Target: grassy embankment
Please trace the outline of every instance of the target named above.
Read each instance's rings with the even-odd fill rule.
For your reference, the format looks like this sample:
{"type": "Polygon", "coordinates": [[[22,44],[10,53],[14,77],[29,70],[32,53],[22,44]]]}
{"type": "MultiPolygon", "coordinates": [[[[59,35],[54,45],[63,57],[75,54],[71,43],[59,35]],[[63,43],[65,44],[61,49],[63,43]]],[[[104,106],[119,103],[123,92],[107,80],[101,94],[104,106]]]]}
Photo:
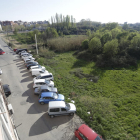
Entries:
{"type": "Polygon", "coordinates": [[[91,127],[98,133],[103,136],[107,140],[135,140],[136,138],[140,139],[140,92],[139,94],[140,88],[140,69],[139,64],[137,69],[133,67],[126,69],[125,68],[121,69],[99,69],[96,67],[94,62],[89,62],[77,59],[73,52],[61,53],[55,53],[51,51],[40,49],[39,52],[40,56],[37,60],[41,65],[45,65],[47,70],[53,73],[55,86],[58,88],[59,93],[65,95],[67,101],[71,101],[67,98],[73,99],[77,108],[77,114],[91,127]],[[90,111],[91,115],[86,113],[90,111]]]}

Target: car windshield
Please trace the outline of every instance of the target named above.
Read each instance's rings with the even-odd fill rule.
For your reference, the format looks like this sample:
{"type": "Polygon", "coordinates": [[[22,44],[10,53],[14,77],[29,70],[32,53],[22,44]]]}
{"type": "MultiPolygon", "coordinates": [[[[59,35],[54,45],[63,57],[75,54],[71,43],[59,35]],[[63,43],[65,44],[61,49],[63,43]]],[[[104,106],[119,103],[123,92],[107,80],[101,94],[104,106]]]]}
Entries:
{"type": "Polygon", "coordinates": [[[47,80],[46,81],[45,79],[45,83],[48,84],[51,82],[47,80]]]}
{"type": "Polygon", "coordinates": [[[38,64],[38,68],[41,68],[40,64],[39,66],[38,64]]]}
{"type": "Polygon", "coordinates": [[[102,139],[98,136],[94,139],[96,140],[100,140],[102,139]]]}
{"type": "Polygon", "coordinates": [[[43,74],[45,71],[43,68],[42,70],[43,74]]]}
{"type": "Polygon", "coordinates": [[[58,98],[58,95],[55,93],[53,93],[53,98],[56,99],[58,98]]]}
{"type": "Polygon", "coordinates": [[[36,78],[36,79],[40,79],[41,77],[39,74],[36,78]]]}
{"type": "Polygon", "coordinates": [[[66,103],[66,107],[69,111],[70,109],[70,104],[68,103],[66,103]]]}

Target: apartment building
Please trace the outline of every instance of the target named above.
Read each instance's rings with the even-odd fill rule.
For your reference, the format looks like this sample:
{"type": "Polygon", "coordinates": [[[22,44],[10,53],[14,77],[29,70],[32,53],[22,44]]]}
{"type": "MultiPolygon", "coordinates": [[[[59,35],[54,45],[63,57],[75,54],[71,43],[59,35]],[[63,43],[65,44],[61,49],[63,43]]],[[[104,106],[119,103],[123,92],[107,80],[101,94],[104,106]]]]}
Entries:
{"type": "Polygon", "coordinates": [[[14,111],[11,104],[8,102],[7,98],[6,98],[1,85],[2,85],[1,80],[0,83],[0,140],[19,140],[18,133],[17,135],[15,124],[14,126],[14,122],[13,115],[14,111]]]}

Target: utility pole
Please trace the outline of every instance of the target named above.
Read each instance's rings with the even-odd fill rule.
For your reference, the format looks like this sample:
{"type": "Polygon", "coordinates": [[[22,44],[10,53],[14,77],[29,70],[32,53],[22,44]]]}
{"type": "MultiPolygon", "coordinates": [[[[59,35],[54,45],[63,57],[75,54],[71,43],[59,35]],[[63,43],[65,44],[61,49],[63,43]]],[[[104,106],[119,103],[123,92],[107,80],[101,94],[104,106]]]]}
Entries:
{"type": "Polygon", "coordinates": [[[38,53],[37,42],[36,34],[35,35],[36,46],[36,50],[38,56],[38,53]]]}

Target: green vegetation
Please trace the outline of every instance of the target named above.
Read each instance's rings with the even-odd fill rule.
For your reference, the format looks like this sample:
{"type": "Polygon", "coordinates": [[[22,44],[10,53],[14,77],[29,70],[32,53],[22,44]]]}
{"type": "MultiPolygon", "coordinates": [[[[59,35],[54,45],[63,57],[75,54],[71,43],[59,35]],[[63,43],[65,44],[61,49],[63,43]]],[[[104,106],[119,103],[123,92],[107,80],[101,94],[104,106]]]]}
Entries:
{"type": "MultiPolygon", "coordinates": [[[[27,34],[16,35],[12,36],[24,44],[25,43],[34,43],[34,34],[36,34],[38,39],[39,52],[39,56],[35,56],[40,64],[45,66],[48,71],[52,72],[55,78],[55,85],[58,89],[59,93],[64,94],[66,98],[66,102],[71,100],[67,98],[70,98],[75,101],[75,104],[77,108],[77,114],[91,127],[104,138],[108,140],[131,140],[140,139],[140,102],[139,104],[140,96],[139,92],[140,90],[140,33],[136,31],[129,30],[127,26],[122,27],[115,23],[109,23],[101,27],[96,25],[96,30],[84,30],[84,34],[86,32],[87,36],[83,35],[64,36],[64,33],[60,38],[58,35],[61,31],[58,33],[59,26],[61,22],[53,23],[53,28],[50,26],[46,31],[42,32],[37,31],[31,32],[27,34]],[[86,113],[90,111],[90,114],[86,113]]],[[[66,29],[71,28],[68,16],[66,29]]],[[[84,23],[86,21],[81,21],[84,23]]]]}
{"type": "Polygon", "coordinates": [[[108,140],[120,140],[124,139],[131,140],[136,138],[140,139],[140,96],[139,92],[140,88],[140,68],[138,65],[138,69],[131,67],[128,69],[122,68],[124,69],[110,69],[104,68],[100,69],[96,67],[94,62],[89,62],[75,58],[73,55],[74,52],[62,53],[55,53],[51,51],[41,49],[40,55],[46,51],[46,57],[42,58],[38,58],[38,62],[42,65],[45,65],[47,70],[52,72],[55,78],[54,79],[55,85],[58,89],[59,93],[64,94],[67,102],[69,97],[74,100],[77,108],[77,114],[91,127],[98,133],[108,140]],[[86,113],[90,111],[90,114],[86,113]]]}

